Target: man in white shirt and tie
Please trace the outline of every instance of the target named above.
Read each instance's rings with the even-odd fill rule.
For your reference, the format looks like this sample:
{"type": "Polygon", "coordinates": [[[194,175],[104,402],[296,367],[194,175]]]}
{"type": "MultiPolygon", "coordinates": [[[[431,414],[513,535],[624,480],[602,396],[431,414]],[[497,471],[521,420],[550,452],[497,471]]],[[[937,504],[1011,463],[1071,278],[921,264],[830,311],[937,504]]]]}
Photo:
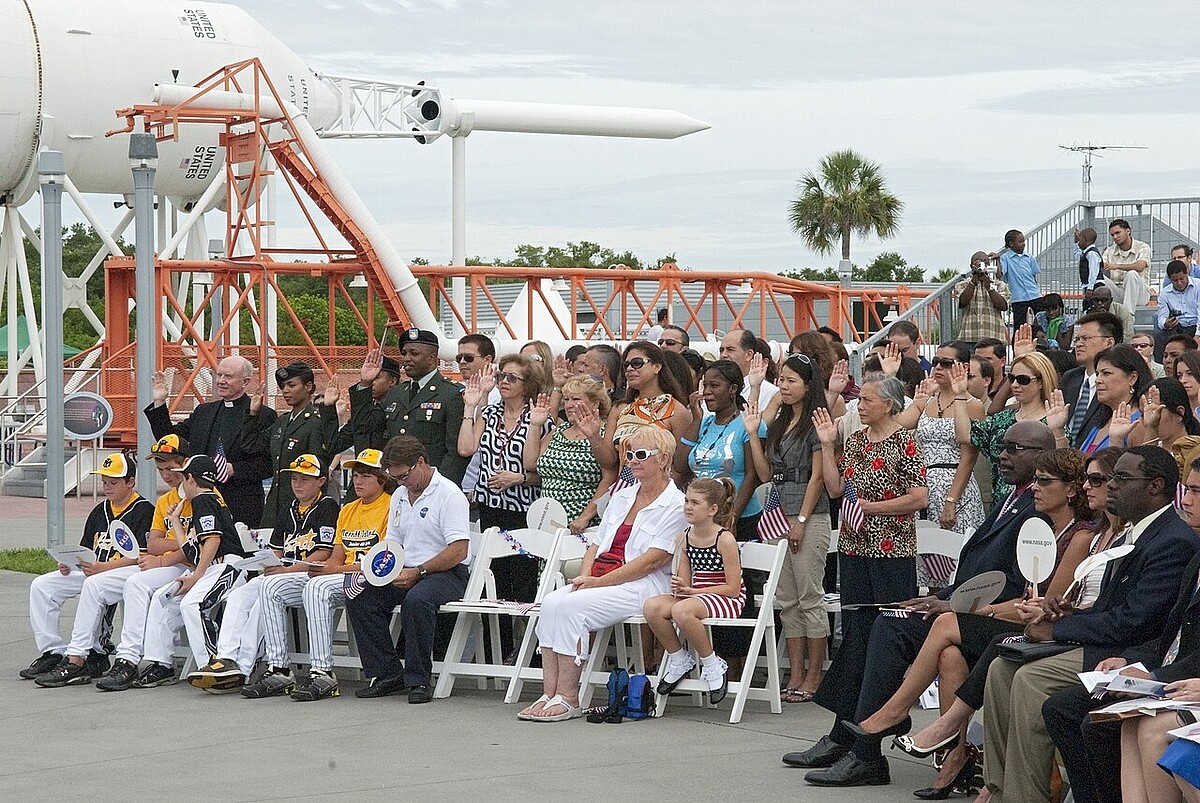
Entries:
{"type": "Polygon", "coordinates": [[[1071,446],[1079,448],[1091,426],[1098,424],[1101,413],[1095,394],[1095,358],[1102,351],[1122,341],[1123,328],[1119,318],[1107,312],[1094,312],[1076,320],[1072,345],[1078,367],[1063,374],[1061,386],[1064,399],[1070,411],[1066,433],[1066,437],[1071,446]]]}

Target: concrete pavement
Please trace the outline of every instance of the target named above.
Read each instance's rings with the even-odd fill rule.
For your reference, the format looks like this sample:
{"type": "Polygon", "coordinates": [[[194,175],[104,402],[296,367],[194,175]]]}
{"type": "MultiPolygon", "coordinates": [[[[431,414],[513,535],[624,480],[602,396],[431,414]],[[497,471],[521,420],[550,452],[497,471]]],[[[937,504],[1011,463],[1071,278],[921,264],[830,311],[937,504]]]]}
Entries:
{"type": "MultiPolygon", "coordinates": [[[[516,706],[505,706],[502,691],[478,691],[472,683],[460,684],[451,698],[411,707],[403,696],[363,701],[352,696],[359,683],[343,680],[341,698],[309,703],[207,695],[187,685],[104,694],[89,686],[50,690],[19,679],[17,674],[36,654],[27,620],[28,575],[0,572],[0,756],[0,801],[61,801],[83,796],[90,801],[169,799],[177,801],[382,800],[458,801],[603,800],[619,796],[631,800],[781,800],[874,802],[912,800],[911,791],[931,784],[935,775],[929,765],[889,753],[894,785],[850,790],[817,789],[802,782],[803,771],[783,767],[780,755],[809,747],[828,727],[831,715],[811,704],[785,705],[782,715],[771,715],[765,703],[750,702],[740,724],[728,725],[729,700],[715,711],[674,704],[663,719],[613,725],[525,723],[515,720],[516,706]]],[[[44,544],[44,511],[39,524],[36,504],[13,506],[5,498],[6,514],[0,518],[0,548],[44,544]]],[[[90,503],[68,508],[68,535],[80,528],[90,503]]],[[[933,719],[930,711],[913,715],[919,726],[933,719]]],[[[63,628],[69,632],[73,605],[64,610],[63,628]]],[[[537,696],[532,683],[526,698],[537,696]]]]}

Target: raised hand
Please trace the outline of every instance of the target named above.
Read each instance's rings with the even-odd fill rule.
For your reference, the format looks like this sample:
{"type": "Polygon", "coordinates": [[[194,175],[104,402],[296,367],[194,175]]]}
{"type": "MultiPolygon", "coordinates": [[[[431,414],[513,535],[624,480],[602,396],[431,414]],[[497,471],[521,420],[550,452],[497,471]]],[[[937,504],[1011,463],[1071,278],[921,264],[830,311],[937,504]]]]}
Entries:
{"type": "Polygon", "coordinates": [[[930,398],[938,394],[939,390],[936,380],[930,377],[926,377],[923,381],[918,384],[914,398],[914,403],[920,409],[924,409],[930,398]]]}
{"type": "Polygon", "coordinates": [[[828,390],[838,395],[842,394],[849,383],[850,377],[848,363],[846,360],[838,360],[831,373],[827,386],[828,390]]]}
{"type": "Polygon", "coordinates": [[[753,437],[757,437],[762,420],[762,416],[757,404],[753,403],[748,403],[741,415],[746,432],[753,437]]]}
{"type": "Polygon", "coordinates": [[[571,376],[570,366],[564,355],[559,355],[554,358],[552,365],[552,378],[553,384],[556,389],[560,389],[571,376]]]}
{"type": "Polygon", "coordinates": [[[581,405],[576,412],[574,420],[574,424],[584,436],[590,440],[597,438],[600,433],[602,423],[597,410],[592,407],[581,405]]]}
{"type": "Polygon", "coordinates": [[[366,386],[372,383],[382,370],[382,359],[383,355],[381,347],[376,347],[368,352],[361,368],[360,373],[360,384],[366,386]]]}
{"type": "Polygon", "coordinates": [[[1134,423],[1131,419],[1131,411],[1129,403],[1121,402],[1114,412],[1110,420],[1108,432],[1110,443],[1115,443],[1119,440],[1124,441],[1133,428],[1134,423]]]}
{"type": "Polygon", "coordinates": [[[327,386],[323,392],[321,403],[325,405],[329,405],[336,406],[340,397],[341,392],[336,379],[327,386]]]}
{"type": "Polygon", "coordinates": [[[1143,417],[1147,429],[1151,431],[1157,432],[1165,406],[1161,402],[1159,390],[1157,386],[1151,385],[1148,389],[1142,404],[1143,417]]]}
{"type": "Polygon", "coordinates": [[[482,398],[486,400],[496,385],[496,373],[497,369],[494,365],[488,370],[480,371],[477,375],[480,381],[480,387],[483,394],[482,398]]]}
{"type": "Polygon", "coordinates": [[[903,355],[899,347],[892,343],[889,343],[880,357],[881,369],[883,373],[889,376],[896,376],[903,358],[903,355]]]}
{"type": "Polygon", "coordinates": [[[825,408],[818,408],[813,411],[812,418],[814,428],[823,447],[830,447],[834,444],[837,434],[837,428],[836,424],[828,412],[825,408]]]}
{"type": "Polygon", "coordinates": [[[464,406],[466,410],[473,411],[479,407],[482,400],[486,398],[487,392],[483,391],[482,371],[470,377],[467,381],[463,396],[464,406]]]}
{"type": "Polygon", "coordinates": [[[540,432],[545,423],[549,418],[551,414],[551,410],[550,397],[543,393],[538,396],[536,400],[532,405],[530,415],[530,430],[533,432],[540,432]]]}
{"type": "Polygon", "coordinates": [[[1057,389],[1052,392],[1049,402],[1047,404],[1047,409],[1046,424],[1053,430],[1064,428],[1070,419],[1071,412],[1070,408],[1066,403],[1061,390],[1057,389]]]}
{"type": "Polygon", "coordinates": [[[967,363],[955,363],[949,370],[951,389],[955,397],[968,396],[968,372],[969,368],[967,363]]]}
{"type": "Polygon", "coordinates": [[[1027,323],[1023,323],[1018,329],[1013,342],[1013,354],[1015,358],[1034,352],[1036,347],[1032,331],[1032,326],[1027,323]]]}
{"type": "Polygon", "coordinates": [[[166,402],[168,395],[168,387],[165,373],[161,371],[155,371],[152,375],[152,400],[155,406],[160,406],[166,402]]]}
{"type": "Polygon", "coordinates": [[[767,372],[767,361],[762,355],[756,353],[751,359],[750,367],[746,377],[747,381],[747,386],[750,388],[760,387],[766,378],[767,372]]]}

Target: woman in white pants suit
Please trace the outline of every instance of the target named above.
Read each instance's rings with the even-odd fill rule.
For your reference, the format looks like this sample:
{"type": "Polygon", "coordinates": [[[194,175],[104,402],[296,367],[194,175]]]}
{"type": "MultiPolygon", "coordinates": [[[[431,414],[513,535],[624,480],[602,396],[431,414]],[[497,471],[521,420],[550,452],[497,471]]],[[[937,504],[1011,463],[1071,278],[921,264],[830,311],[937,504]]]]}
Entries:
{"type": "Polygon", "coordinates": [[[588,632],[618,623],[641,612],[645,599],[669,592],[670,565],[676,539],[684,527],[683,494],[669,478],[676,442],[671,432],[646,424],[628,435],[621,444],[625,459],[638,483],[615,493],[583,559],[580,575],[542,600],[537,628],[543,659],[543,695],[518,715],[520,719],[547,722],[578,718],[581,666],[588,651],[588,632]],[[597,577],[606,565],[616,567],[597,577]]]}

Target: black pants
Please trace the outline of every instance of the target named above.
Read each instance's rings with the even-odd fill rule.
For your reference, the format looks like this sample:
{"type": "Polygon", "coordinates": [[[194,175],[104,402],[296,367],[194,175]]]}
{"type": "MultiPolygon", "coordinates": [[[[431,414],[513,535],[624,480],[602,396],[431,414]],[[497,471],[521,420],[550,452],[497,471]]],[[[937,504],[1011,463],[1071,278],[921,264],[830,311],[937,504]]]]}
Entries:
{"type": "Polygon", "coordinates": [[[461,599],[466,587],[469,569],[461,564],[448,571],[429,574],[409,589],[403,589],[393,585],[379,587],[367,586],[359,596],[347,602],[347,611],[358,642],[364,675],[374,678],[392,677],[403,672],[406,686],[430,685],[438,608],[444,603],[461,599]],[[397,645],[392,641],[390,627],[393,609],[401,605],[402,637],[404,648],[404,662],[400,661],[397,645]]]}
{"type": "Polygon", "coordinates": [[[1092,700],[1082,686],[1078,684],[1073,687],[1053,694],[1043,703],[1042,712],[1048,733],[1061,753],[1076,803],[1121,803],[1120,784],[1114,783],[1114,768],[1120,766],[1120,722],[1090,723],[1087,718],[1088,711],[1109,702],[1092,700]]]}
{"type": "MultiPolygon", "coordinates": [[[[869,608],[842,612],[842,642],[815,696],[815,702],[834,713],[836,718],[829,735],[836,743],[848,745],[853,742],[854,736],[841,725],[843,721],[854,721],[867,664],[868,647],[877,610],[869,608]]],[[[916,565],[914,559],[868,558],[838,553],[841,584],[841,600],[843,604],[898,601],[916,597],[916,565]]],[[[877,667],[870,667],[873,676],[877,667]]]]}
{"type": "MultiPolygon", "coordinates": [[[[539,560],[514,553],[511,557],[495,559],[490,563],[495,582],[497,595],[500,599],[533,602],[536,596],[539,572],[539,560]]],[[[479,505],[480,528],[484,530],[494,527],[510,531],[527,527],[526,512],[509,510],[479,505]]],[[[493,656],[492,660],[498,663],[514,650],[512,617],[500,616],[500,638],[503,656],[493,656]]]]}
{"type": "Polygon", "coordinates": [[[1015,302],[1011,303],[1012,317],[1013,337],[1015,338],[1018,328],[1023,324],[1028,322],[1035,310],[1038,299],[1027,301],[1015,302]]]}

